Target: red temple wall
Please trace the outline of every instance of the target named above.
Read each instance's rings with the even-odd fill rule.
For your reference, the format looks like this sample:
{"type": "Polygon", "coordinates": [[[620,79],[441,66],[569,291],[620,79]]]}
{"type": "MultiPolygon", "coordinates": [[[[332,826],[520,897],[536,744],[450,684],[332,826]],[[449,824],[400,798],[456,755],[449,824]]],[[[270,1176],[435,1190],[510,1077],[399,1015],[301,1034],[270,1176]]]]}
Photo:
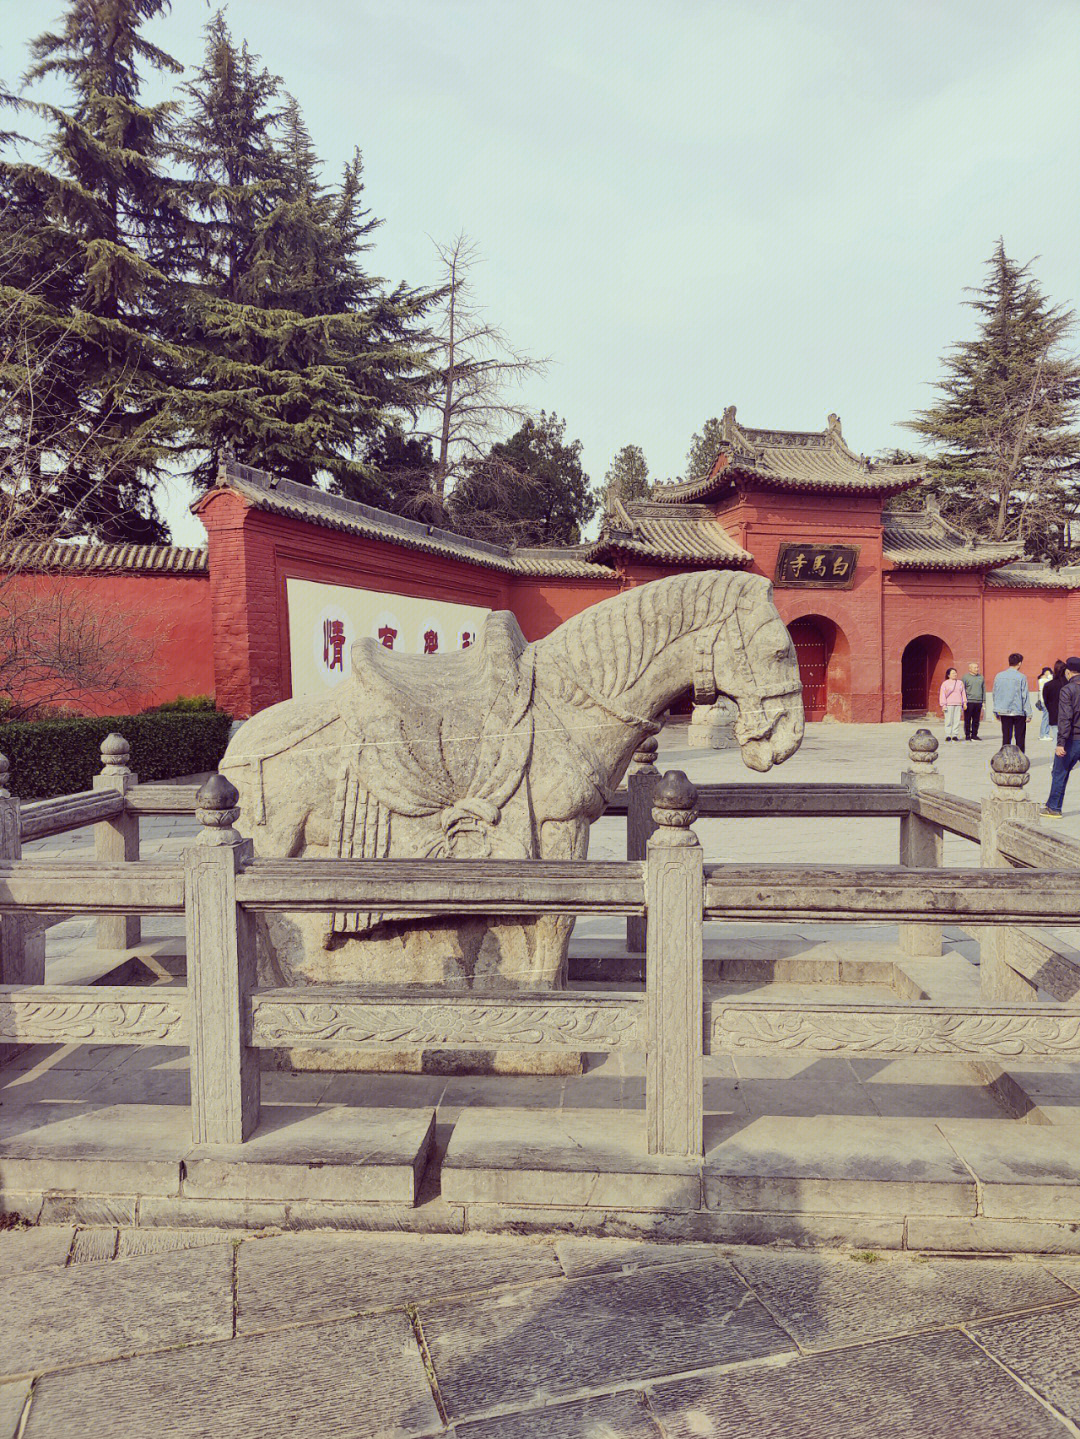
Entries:
{"type": "MultiPolygon", "coordinates": [[[[217,490],[199,508],[208,534],[209,576],[147,573],[24,575],[13,581],[31,595],[58,584],[90,605],[128,623],[134,656],[148,659],[132,666],[138,682],[122,694],[83,695],[77,707],[88,712],[133,711],[183,694],[215,693],[221,706],[242,717],[289,696],[291,674],[286,586],[289,577],[514,611],[528,640],[537,639],[588,606],[625,588],[678,572],[678,567],[628,564],[612,579],[520,577],[252,509],[229,490],[217,490]]],[[[755,554],[754,570],[772,579],[780,544],[789,541],[853,543],[861,549],[851,590],[776,588],[776,605],[783,620],[816,619],[829,648],[827,713],[836,720],[862,722],[897,720],[901,709],[901,657],[908,642],[919,635],[937,635],[960,667],[977,658],[989,680],[1016,647],[1025,654],[1024,668],[1033,681],[1042,664],[1080,650],[1080,591],[986,589],[981,575],[889,570],[882,565],[879,503],[873,500],[765,493],[737,496],[720,509],[728,530],[755,554]]]]}
{"type": "MultiPolygon", "coordinates": [[[[209,643],[211,627],[211,588],[207,574],[176,574],[132,571],[115,573],[89,571],[73,573],[23,573],[5,578],[5,599],[15,615],[27,615],[39,602],[60,603],[74,615],[85,609],[102,618],[105,644],[116,651],[125,665],[129,654],[132,683],[118,690],[83,691],[61,702],[64,707],[83,714],[133,713],[178,697],[214,693],[214,665],[209,643]]],[[[52,696],[28,686],[12,695],[18,702],[31,703],[38,699],[54,702],[52,696]]]]}
{"type": "Polygon", "coordinates": [[[1033,686],[1042,667],[1080,652],[1080,591],[1044,590],[1023,590],[991,587],[986,590],[984,601],[985,629],[984,672],[990,682],[996,672],[1007,666],[1009,653],[1015,651],[1024,654],[1022,669],[1033,686]]]}
{"type": "Polygon", "coordinates": [[[541,638],[569,618],[594,604],[619,592],[618,579],[550,579],[510,577],[509,595],[505,605],[514,613],[527,640],[531,641],[541,638]]]}
{"type": "Polygon", "coordinates": [[[200,517],[207,528],[213,596],[213,646],[219,704],[241,718],[291,696],[291,672],[286,585],[289,578],[453,601],[496,609],[508,607],[506,576],[494,570],[326,528],[249,508],[241,498],[225,490],[212,493],[200,508],[200,517]]]}
{"type": "Polygon", "coordinates": [[[887,723],[901,719],[901,668],[903,653],[908,644],[921,636],[932,636],[941,641],[953,659],[943,658],[931,676],[929,701],[931,708],[935,707],[938,689],[950,661],[963,673],[970,659],[981,663],[983,652],[983,575],[941,571],[891,570],[883,576],[883,628],[882,719],[887,723]]]}

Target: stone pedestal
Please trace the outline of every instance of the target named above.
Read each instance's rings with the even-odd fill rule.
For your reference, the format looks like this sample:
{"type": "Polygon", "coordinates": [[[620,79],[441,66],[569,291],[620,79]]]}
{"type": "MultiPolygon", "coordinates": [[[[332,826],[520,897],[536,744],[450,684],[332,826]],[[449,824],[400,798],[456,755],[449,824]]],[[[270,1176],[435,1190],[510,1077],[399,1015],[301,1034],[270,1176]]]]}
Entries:
{"type": "Polygon", "coordinates": [[[713,705],[695,705],[689,726],[687,743],[689,748],[704,748],[720,750],[735,747],[734,722],[736,712],[734,707],[719,702],[713,705]]]}

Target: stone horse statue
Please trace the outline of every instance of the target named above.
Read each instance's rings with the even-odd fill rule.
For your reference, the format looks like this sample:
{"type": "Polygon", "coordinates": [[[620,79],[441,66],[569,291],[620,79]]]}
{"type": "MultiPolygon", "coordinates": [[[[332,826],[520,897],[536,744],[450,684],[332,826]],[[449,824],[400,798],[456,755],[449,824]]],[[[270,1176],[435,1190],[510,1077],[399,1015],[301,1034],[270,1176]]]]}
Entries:
{"type": "MultiPolygon", "coordinates": [[[[260,712],[237,731],[220,766],[242,796],[239,826],[260,857],[583,859],[591,822],[600,816],[642,739],[660,729],[656,719],[692,683],[700,703],[727,695],[737,707],[736,735],[746,765],[761,772],[791,756],[802,740],[803,714],[796,656],[764,578],[713,570],[660,579],[597,603],[529,645],[509,611],[489,614],[472,648],[448,655],[402,656],[365,637],[353,644],[351,674],[332,697],[286,701],[260,712]]],[[[562,987],[572,917],[464,918],[353,911],[325,915],[270,913],[259,920],[259,960],[262,983],[351,983],[385,989],[418,982],[462,988],[562,987]]]]}

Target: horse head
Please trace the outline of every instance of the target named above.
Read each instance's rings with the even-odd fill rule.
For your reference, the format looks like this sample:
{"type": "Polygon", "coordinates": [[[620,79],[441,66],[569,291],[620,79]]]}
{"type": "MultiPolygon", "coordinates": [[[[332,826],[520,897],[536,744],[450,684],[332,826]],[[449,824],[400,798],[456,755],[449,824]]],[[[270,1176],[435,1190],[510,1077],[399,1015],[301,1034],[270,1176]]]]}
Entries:
{"type": "Polygon", "coordinates": [[[756,771],[765,771],[790,757],[799,748],[805,728],[798,665],[792,641],[773,604],[771,583],[758,575],[725,576],[729,588],[719,624],[705,626],[698,632],[695,656],[694,696],[697,703],[713,703],[721,695],[733,701],[739,711],[734,730],[745,765],[756,771]]]}

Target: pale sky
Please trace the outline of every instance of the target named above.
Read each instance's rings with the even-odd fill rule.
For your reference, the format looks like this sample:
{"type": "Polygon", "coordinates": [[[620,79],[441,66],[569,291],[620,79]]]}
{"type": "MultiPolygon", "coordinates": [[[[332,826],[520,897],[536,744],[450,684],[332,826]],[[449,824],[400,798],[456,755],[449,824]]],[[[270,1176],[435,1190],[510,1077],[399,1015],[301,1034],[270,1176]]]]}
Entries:
{"type": "MultiPolygon", "coordinates": [[[[1080,297],[1080,3],[1076,0],[860,0],[653,3],[549,0],[230,0],[228,22],[298,98],[320,152],[335,170],[358,144],[364,154],[368,204],[384,222],[369,261],[376,274],[418,285],[437,279],[431,242],[466,230],[486,256],[476,286],[490,316],[519,348],[554,361],[524,392],[528,403],[563,415],[596,484],[621,445],[641,444],[654,477],[678,474],[693,431],[732,402],[747,425],[821,429],[834,409],[856,451],[915,443],[896,423],[928,403],[942,352],[974,327],[962,290],[976,283],[1000,234],[1011,257],[1029,261],[1048,296],[1071,307],[1080,297]]],[[[13,80],[25,66],[24,42],[63,11],[59,0],[0,0],[0,73],[13,80]]],[[[172,15],[154,26],[154,38],[187,65],[197,60],[210,7],[202,0],[173,0],[172,15]]],[[[199,542],[201,531],[176,493],[166,508],[178,542],[199,542]]]]}

